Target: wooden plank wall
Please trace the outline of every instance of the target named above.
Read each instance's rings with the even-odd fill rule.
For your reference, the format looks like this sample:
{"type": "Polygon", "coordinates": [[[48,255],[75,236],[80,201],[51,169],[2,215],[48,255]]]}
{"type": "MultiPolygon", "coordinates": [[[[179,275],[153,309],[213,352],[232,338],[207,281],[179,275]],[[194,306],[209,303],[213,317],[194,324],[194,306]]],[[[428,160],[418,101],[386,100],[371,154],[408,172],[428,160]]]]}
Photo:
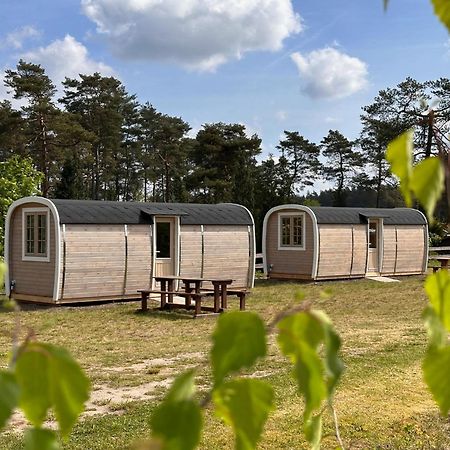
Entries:
{"type": "Polygon", "coordinates": [[[425,250],[424,231],[424,226],[415,226],[399,225],[397,228],[397,261],[395,274],[407,274],[422,273],[423,269],[424,254],[425,250]]]}
{"type": "Polygon", "coordinates": [[[269,273],[269,277],[274,278],[286,276],[301,276],[311,278],[312,274],[314,242],[313,225],[311,217],[305,213],[305,250],[278,250],[278,214],[289,213],[295,212],[302,213],[298,210],[294,209],[285,209],[272,213],[268,220],[267,226],[266,247],[267,267],[273,266],[269,273]]]}
{"type": "Polygon", "coordinates": [[[206,278],[229,278],[233,279],[233,287],[248,287],[249,255],[249,234],[247,226],[232,226],[206,225],[204,228],[204,272],[203,276],[206,278]]]}
{"type": "Polygon", "coordinates": [[[126,295],[136,294],[137,289],[150,289],[151,285],[152,255],[152,229],[150,225],[128,225],[128,252],[127,271],[125,291],[126,295]]]}
{"type": "Polygon", "coordinates": [[[202,277],[202,241],[201,226],[197,225],[181,225],[180,242],[180,275],[188,277],[202,277]]]}
{"type": "Polygon", "coordinates": [[[396,226],[392,225],[383,225],[383,259],[382,263],[381,274],[394,274],[395,272],[397,252],[396,239],[396,226]]]}
{"type": "Polygon", "coordinates": [[[367,246],[366,229],[366,225],[328,224],[321,224],[319,228],[320,243],[319,250],[318,278],[347,278],[353,276],[364,276],[366,271],[367,246]]]}
{"type": "Polygon", "coordinates": [[[124,225],[66,225],[65,239],[66,243],[66,260],[63,301],[72,298],[81,298],[122,295],[124,286],[125,252],[124,225]]]}
{"type": "Polygon", "coordinates": [[[22,223],[22,212],[23,208],[43,208],[43,204],[33,203],[28,203],[20,206],[15,209],[11,218],[10,233],[10,252],[9,256],[10,260],[10,280],[15,280],[16,284],[15,293],[20,294],[47,297],[52,300],[53,295],[55,272],[55,236],[54,219],[51,210],[49,214],[50,238],[50,262],[36,261],[22,261],[23,230],[22,223]]]}
{"type": "Polygon", "coordinates": [[[325,277],[348,276],[351,274],[352,262],[352,230],[351,226],[339,225],[319,225],[319,250],[318,277],[325,277]]]}
{"type": "MultiPolygon", "coordinates": [[[[138,225],[128,226],[128,254],[127,271],[125,280],[125,235],[123,225],[66,225],[65,239],[66,243],[66,263],[63,302],[73,299],[81,299],[101,297],[121,298],[124,294],[130,296],[137,295],[136,290],[150,287],[152,260],[151,256],[152,246],[151,228],[147,225],[138,225]]],[[[233,278],[233,286],[247,286],[247,280],[249,264],[249,239],[247,226],[204,226],[204,277],[233,278]]],[[[201,226],[182,226],[180,232],[181,250],[180,275],[201,277],[202,253],[201,226]]]]}
{"type": "Polygon", "coordinates": [[[351,276],[364,276],[366,272],[367,252],[367,229],[366,225],[352,225],[353,233],[353,260],[351,276]]]}

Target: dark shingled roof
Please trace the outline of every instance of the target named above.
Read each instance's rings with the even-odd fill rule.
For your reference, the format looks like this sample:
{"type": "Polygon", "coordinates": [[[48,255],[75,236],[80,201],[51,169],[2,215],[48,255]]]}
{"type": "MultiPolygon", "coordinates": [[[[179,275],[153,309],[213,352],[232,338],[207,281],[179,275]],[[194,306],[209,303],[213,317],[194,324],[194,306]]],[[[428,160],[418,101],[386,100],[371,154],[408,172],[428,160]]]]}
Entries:
{"type": "Polygon", "coordinates": [[[80,200],[71,200],[51,199],[58,211],[60,218],[60,223],[65,224],[153,224],[152,216],[159,215],[180,216],[180,224],[191,225],[252,225],[252,218],[245,208],[238,205],[228,204],[192,204],[170,203],[150,203],[80,200]]]}
{"type": "Polygon", "coordinates": [[[340,207],[309,207],[314,213],[319,224],[356,224],[367,223],[367,218],[383,218],[383,223],[387,225],[425,225],[427,222],[423,215],[417,210],[409,208],[362,208],[340,207]]]}

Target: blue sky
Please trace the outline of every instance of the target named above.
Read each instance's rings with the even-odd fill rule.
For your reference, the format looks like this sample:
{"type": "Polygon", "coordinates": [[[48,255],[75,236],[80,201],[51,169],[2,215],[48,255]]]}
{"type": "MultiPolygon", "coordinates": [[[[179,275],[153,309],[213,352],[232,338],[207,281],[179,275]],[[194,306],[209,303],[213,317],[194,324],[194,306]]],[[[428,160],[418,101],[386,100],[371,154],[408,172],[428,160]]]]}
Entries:
{"type": "MultiPolygon", "coordinates": [[[[382,0],[118,0],[2,0],[2,26],[0,30],[0,77],[5,69],[14,67],[20,57],[42,65],[56,83],[64,77],[97,71],[118,77],[130,93],[136,93],[141,103],[149,101],[161,112],[182,117],[197,131],[204,122],[238,122],[246,125],[250,133],[256,132],[263,140],[264,154],[274,152],[283,130],[297,131],[317,143],[332,129],[338,129],[351,139],[357,137],[360,127],[359,117],[362,106],[369,104],[380,89],[395,85],[408,76],[423,80],[450,76],[450,50],[447,32],[435,17],[428,0],[391,0],[388,12],[383,12],[382,0]]],[[[6,89],[0,87],[0,98],[7,98],[6,89]]]]}

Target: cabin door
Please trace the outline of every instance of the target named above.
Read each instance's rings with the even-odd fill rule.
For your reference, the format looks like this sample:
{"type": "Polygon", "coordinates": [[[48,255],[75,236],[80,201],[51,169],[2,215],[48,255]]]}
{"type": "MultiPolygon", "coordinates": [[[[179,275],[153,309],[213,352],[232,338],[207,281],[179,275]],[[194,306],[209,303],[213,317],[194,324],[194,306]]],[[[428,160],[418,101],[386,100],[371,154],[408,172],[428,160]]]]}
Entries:
{"type": "Polygon", "coordinates": [[[368,260],[367,273],[380,273],[380,266],[379,268],[380,260],[380,221],[377,219],[369,219],[368,224],[368,260]]]}
{"type": "Polygon", "coordinates": [[[156,217],[154,222],[155,228],[155,276],[175,275],[175,218],[166,218],[156,217]]]}

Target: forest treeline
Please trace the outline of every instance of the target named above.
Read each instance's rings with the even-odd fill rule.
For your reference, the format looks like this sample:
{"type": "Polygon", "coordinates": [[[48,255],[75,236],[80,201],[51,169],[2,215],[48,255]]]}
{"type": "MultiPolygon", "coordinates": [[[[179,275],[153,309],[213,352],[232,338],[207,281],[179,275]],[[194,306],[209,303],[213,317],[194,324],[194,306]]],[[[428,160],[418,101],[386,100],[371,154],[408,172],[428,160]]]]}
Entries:
{"type": "MultiPolygon", "coordinates": [[[[301,130],[284,130],[282,138],[269,156],[262,158],[260,138],[256,134],[249,136],[244,125],[236,123],[207,123],[193,137],[190,125],[180,117],[167,115],[159,111],[149,102],[140,103],[117,78],[99,75],[80,75],[78,79],[65,78],[61,95],[43,67],[20,60],[15,69],[5,71],[5,84],[15,99],[22,101],[25,106],[15,109],[9,100],[0,102],[0,157],[3,162],[15,156],[31,158],[34,167],[42,173],[40,190],[45,197],[60,198],[161,202],[240,203],[253,211],[259,230],[265,211],[276,205],[289,202],[342,206],[397,206],[403,203],[384,157],[387,143],[406,129],[415,127],[416,158],[439,154],[448,167],[447,136],[450,119],[450,80],[445,79],[423,82],[408,78],[397,86],[380,91],[371,104],[362,108],[361,120],[362,130],[357,140],[350,140],[338,130],[331,130],[317,144],[302,136],[301,130]],[[328,190],[299,197],[319,181],[327,182],[328,190]]],[[[447,215],[447,208],[444,201],[440,213],[447,215]]]]}

